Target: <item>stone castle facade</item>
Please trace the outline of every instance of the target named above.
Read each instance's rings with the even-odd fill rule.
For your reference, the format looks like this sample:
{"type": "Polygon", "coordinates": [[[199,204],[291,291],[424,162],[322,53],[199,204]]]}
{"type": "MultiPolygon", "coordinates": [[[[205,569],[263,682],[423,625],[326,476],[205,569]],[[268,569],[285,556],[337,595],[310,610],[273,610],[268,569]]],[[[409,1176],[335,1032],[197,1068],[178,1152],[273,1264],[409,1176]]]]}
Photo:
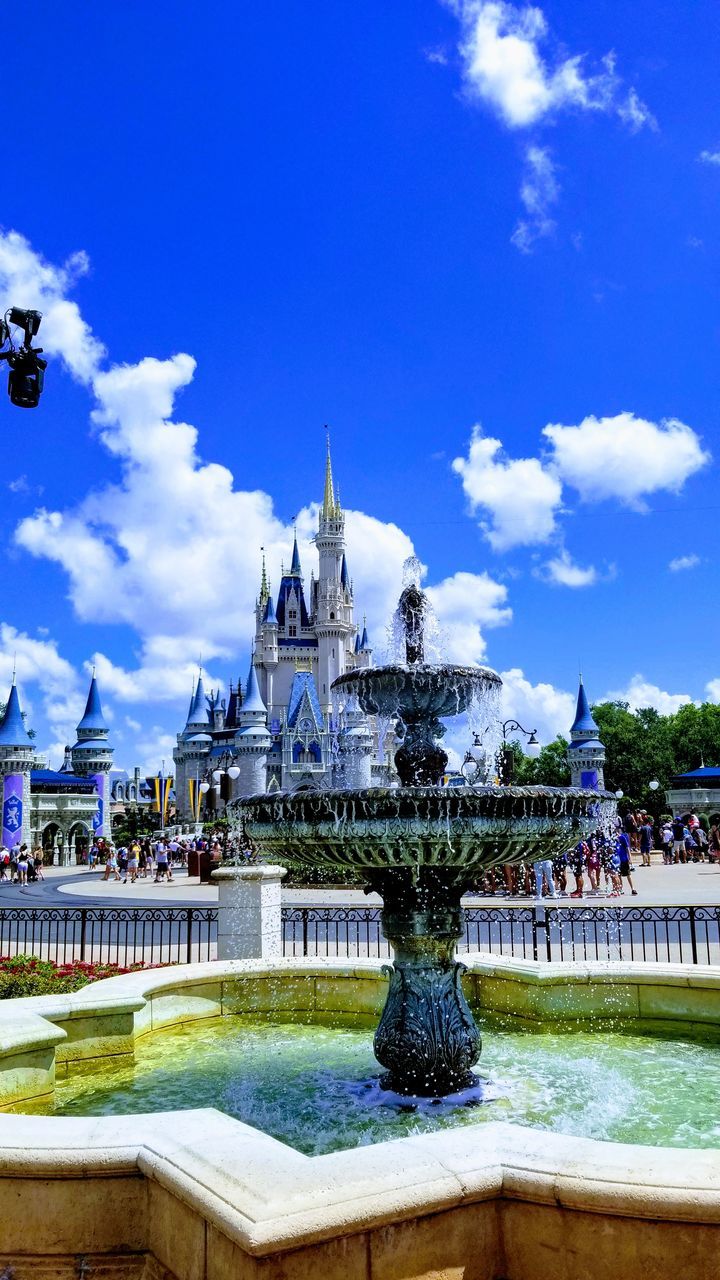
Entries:
{"type": "Polygon", "coordinates": [[[365,624],[361,630],[356,622],[354,594],[346,557],[345,516],[334,486],[330,453],[328,446],[323,497],[315,543],[318,553],[317,576],[313,570],[307,587],[295,538],[289,571],[284,569],[276,598],[272,595],[264,564],[255,611],[254,651],[245,687],[231,685],[227,701],[213,690],[207,696],[201,674],[193,693],[185,727],[178,735],[174,753],[176,806],[179,821],[197,820],[208,789],[226,799],[271,791],[334,786],[367,786],[389,780],[390,744],[378,726],[354,705],[335,706],[331,690],[334,681],[345,672],[372,665],[372,651],[365,624]]]}

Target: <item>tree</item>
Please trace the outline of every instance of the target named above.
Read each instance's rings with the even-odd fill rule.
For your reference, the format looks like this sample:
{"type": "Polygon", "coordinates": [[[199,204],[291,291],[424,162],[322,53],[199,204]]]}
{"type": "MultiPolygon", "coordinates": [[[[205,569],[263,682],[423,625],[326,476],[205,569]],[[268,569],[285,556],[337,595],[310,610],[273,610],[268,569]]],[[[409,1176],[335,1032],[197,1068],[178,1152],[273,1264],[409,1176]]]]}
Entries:
{"type": "Polygon", "coordinates": [[[518,785],[541,785],[559,787],[568,786],[570,782],[570,770],[567,759],[568,741],[559,734],[555,740],[544,746],[536,757],[531,757],[523,753],[518,742],[511,745],[518,748],[520,759],[516,767],[515,780],[518,785]]]}

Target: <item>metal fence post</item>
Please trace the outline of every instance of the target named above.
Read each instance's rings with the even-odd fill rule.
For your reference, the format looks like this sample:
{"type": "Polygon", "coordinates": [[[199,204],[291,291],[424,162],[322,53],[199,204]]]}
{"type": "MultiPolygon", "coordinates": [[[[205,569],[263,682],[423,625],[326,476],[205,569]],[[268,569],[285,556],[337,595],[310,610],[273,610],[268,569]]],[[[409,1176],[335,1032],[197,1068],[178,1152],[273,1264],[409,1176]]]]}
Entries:
{"type": "Polygon", "coordinates": [[[186,963],[188,964],[192,963],[192,937],[193,909],[189,907],[186,912],[186,928],[187,932],[186,947],[186,963]]]}
{"type": "Polygon", "coordinates": [[[86,943],[87,909],[88,908],[80,908],[80,960],[85,961],[86,943]]]}
{"type": "Polygon", "coordinates": [[[697,965],[698,961],[695,909],[692,905],[689,909],[690,927],[690,933],[692,960],[693,964],[697,965]]]}
{"type": "Polygon", "coordinates": [[[302,925],[303,947],[302,953],[305,958],[308,954],[308,930],[309,916],[307,908],[302,908],[302,925]]]}

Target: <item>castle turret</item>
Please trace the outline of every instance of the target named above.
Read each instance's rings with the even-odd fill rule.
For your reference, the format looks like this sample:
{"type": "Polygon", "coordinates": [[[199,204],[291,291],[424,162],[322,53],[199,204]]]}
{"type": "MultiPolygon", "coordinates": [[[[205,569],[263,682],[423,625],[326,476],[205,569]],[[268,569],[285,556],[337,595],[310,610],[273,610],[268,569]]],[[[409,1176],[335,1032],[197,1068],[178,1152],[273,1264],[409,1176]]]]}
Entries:
{"type": "Polygon", "coordinates": [[[14,679],[0,726],[0,777],[2,781],[2,843],[8,850],[30,841],[30,774],[34,757],[34,748],[23,719],[17,688],[14,679]]]}
{"type": "Polygon", "coordinates": [[[345,707],[342,716],[342,726],[338,735],[338,776],[335,784],[347,789],[362,789],[372,786],[372,758],[374,751],[374,743],[367,719],[360,708],[356,698],[352,698],[345,707]]]}
{"type": "Polygon", "coordinates": [[[213,740],[211,734],[212,723],[201,672],[191,697],[185,729],[177,737],[177,745],[174,750],[176,810],[180,818],[199,821],[200,797],[199,787],[207,772],[209,755],[213,740]]]}
{"type": "Polygon", "coordinates": [[[108,741],[108,730],[104,719],[96,677],[93,672],[84,714],[77,727],[77,740],[71,751],[73,774],[93,780],[98,798],[98,810],[92,820],[94,836],[109,839],[111,835],[110,818],[110,770],[112,766],[114,752],[108,741]]]}
{"type": "Polygon", "coordinates": [[[579,687],[575,719],[570,730],[570,743],[568,749],[568,762],[571,768],[571,786],[593,790],[604,790],[604,777],[605,749],[599,737],[599,729],[592,715],[583,683],[581,677],[579,687]]]}
{"type": "Polygon", "coordinates": [[[261,695],[254,661],[252,658],[243,702],[237,718],[239,725],[235,738],[236,763],[240,772],[233,785],[233,795],[251,795],[265,793],[267,781],[267,756],[271,746],[271,739],[267,726],[267,710],[261,695]]]}

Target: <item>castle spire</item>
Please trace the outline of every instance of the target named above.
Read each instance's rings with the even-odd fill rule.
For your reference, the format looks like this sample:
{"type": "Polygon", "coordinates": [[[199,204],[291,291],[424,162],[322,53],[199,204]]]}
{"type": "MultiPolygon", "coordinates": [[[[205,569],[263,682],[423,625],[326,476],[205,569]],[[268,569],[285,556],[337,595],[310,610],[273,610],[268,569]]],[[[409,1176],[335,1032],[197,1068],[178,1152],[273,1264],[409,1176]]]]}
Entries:
{"type": "Polygon", "coordinates": [[[261,546],[262,558],[262,564],[261,583],[259,601],[261,606],[265,605],[269,596],[269,587],[267,579],[266,568],[265,549],[261,546]]]}
{"type": "Polygon", "coordinates": [[[327,433],[327,446],[324,491],[322,510],[322,517],[325,519],[332,519],[336,513],[336,504],[333,483],[329,428],[326,425],[325,429],[327,433]]]}
{"type": "Polygon", "coordinates": [[[297,539],[297,533],[295,528],[294,531],[294,539],[291,565],[289,573],[289,576],[301,577],[302,575],[299,553],[297,539]]]}

